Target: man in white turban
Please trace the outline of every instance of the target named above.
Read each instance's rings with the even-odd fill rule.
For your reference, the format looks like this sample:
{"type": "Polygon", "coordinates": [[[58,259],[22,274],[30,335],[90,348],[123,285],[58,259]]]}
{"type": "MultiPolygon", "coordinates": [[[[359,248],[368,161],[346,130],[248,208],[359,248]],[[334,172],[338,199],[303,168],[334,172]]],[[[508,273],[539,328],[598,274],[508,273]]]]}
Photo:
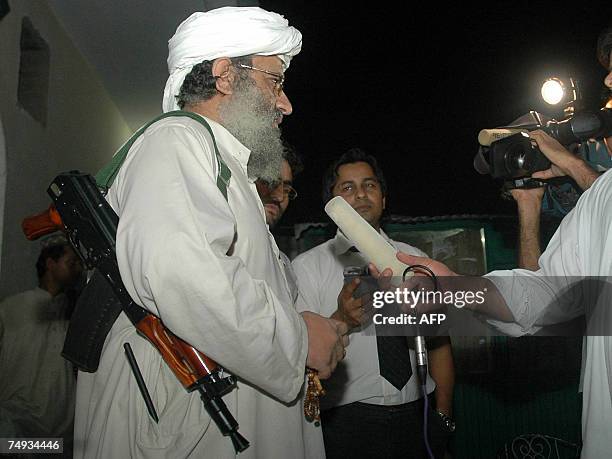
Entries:
{"type": "MultiPolygon", "coordinates": [[[[256,8],[225,8],[192,15],[179,28],[169,43],[169,78],[164,95],[164,112],[179,107],[197,117],[171,116],[154,122],[132,143],[106,197],[119,216],[116,249],[122,280],[134,300],[160,318],[172,332],[218,362],[238,378],[237,388],[222,397],[250,445],[239,457],[282,458],[322,457],[322,440],[318,429],[304,423],[301,399],[305,367],[317,369],[321,378],[328,377],[344,354],[346,325],[311,313],[298,314],[294,308],[277,247],[265,224],[265,213],[253,182],[259,178],[270,181],[278,179],[282,158],[279,124],[293,109],[283,90],[284,71],[301,46],[301,34],[279,15],[256,8]]],[[[106,340],[97,373],[79,373],[75,426],[75,457],[98,458],[229,458],[237,455],[228,437],[223,436],[204,408],[198,393],[187,393],[150,343],[140,337],[124,315],[119,316],[106,340]],[[130,342],[160,421],[150,418],[121,346],[130,342]]]]}

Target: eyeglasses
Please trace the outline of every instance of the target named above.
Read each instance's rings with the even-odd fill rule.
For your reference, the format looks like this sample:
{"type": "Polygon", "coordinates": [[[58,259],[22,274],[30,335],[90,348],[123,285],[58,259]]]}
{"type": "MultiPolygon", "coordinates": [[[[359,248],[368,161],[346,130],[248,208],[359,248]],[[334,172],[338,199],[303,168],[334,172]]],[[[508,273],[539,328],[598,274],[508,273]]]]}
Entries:
{"type": "Polygon", "coordinates": [[[265,195],[270,195],[280,187],[282,186],[283,196],[291,201],[297,198],[298,194],[296,190],[288,183],[284,183],[282,184],[278,182],[269,183],[263,180],[257,180],[256,183],[261,196],[262,192],[265,195]]]}
{"type": "Polygon", "coordinates": [[[274,90],[277,96],[280,96],[283,91],[283,88],[285,80],[285,75],[277,73],[262,69],[252,66],[244,64],[238,64],[238,67],[250,70],[261,72],[274,77],[274,90]]]}
{"type": "Polygon", "coordinates": [[[296,190],[290,185],[288,184],[284,184],[283,187],[283,192],[284,196],[288,197],[289,200],[293,200],[297,198],[298,194],[296,190]]]}

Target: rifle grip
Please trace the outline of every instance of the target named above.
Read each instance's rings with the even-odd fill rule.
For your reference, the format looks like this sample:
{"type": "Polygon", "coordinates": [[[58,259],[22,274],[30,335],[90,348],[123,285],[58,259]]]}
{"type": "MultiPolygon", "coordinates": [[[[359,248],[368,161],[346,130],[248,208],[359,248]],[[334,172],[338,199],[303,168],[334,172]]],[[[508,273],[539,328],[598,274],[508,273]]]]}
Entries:
{"type": "Polygon", "coordinates": [[[184,387],[189,391],[195,389],[200,379],[211,374],[218,369],[218,364],[167,330],[164,326],[159,318],[149,313],[147,316],[136,324],[136,328],[156,347],[165,361],[184,387]]]}

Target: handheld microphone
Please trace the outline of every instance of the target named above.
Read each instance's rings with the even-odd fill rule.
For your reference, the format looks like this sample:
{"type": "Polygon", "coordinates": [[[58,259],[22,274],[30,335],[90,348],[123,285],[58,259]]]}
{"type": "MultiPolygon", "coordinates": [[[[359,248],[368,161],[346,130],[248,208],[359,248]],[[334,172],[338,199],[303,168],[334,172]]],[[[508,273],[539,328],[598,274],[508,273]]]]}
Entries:
{"type": "MultiPolygon", "coordinates": [[[[362,254],[380,270],[387,268],[392,269],[394,276],[405,278],[415,274],[407,266],[396,258],[397,250],[390,244],[341,197],[337,196],[330,200],[325,207],[326,212],[344,234],[357,248],[362,254]]],[[[417,370],[423,384],[425,384],[427,371],[427,352],[424,336],[415,336],[415,350],[417,361],[417,370]]]]}
{"type": "Polygon", "coordinates": [[[356,247],[362,254],[380,270],[387,268],[392,269],[394,276],[401,276],[407,266],[396,258],[397,250],[388,242],[368,223],[340,196],[336,196],[328,202],[325,207],[325,211],[343,233],[356,247]]]}

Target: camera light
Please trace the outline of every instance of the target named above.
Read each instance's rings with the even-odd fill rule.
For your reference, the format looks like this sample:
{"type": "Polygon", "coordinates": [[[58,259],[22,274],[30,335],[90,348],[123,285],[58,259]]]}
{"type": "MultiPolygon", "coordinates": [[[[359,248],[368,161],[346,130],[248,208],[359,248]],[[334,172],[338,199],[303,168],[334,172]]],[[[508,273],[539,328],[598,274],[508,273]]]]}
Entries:
{"type": "Polygon", "coordinates": [[[565,93],[565,89],[564,85],[562,81],[556,78],[550,78],[543,83],[541,90],[541,94],[544,101],[551,105],[555,105],[560,103],[564,99],[565,93]]]}

